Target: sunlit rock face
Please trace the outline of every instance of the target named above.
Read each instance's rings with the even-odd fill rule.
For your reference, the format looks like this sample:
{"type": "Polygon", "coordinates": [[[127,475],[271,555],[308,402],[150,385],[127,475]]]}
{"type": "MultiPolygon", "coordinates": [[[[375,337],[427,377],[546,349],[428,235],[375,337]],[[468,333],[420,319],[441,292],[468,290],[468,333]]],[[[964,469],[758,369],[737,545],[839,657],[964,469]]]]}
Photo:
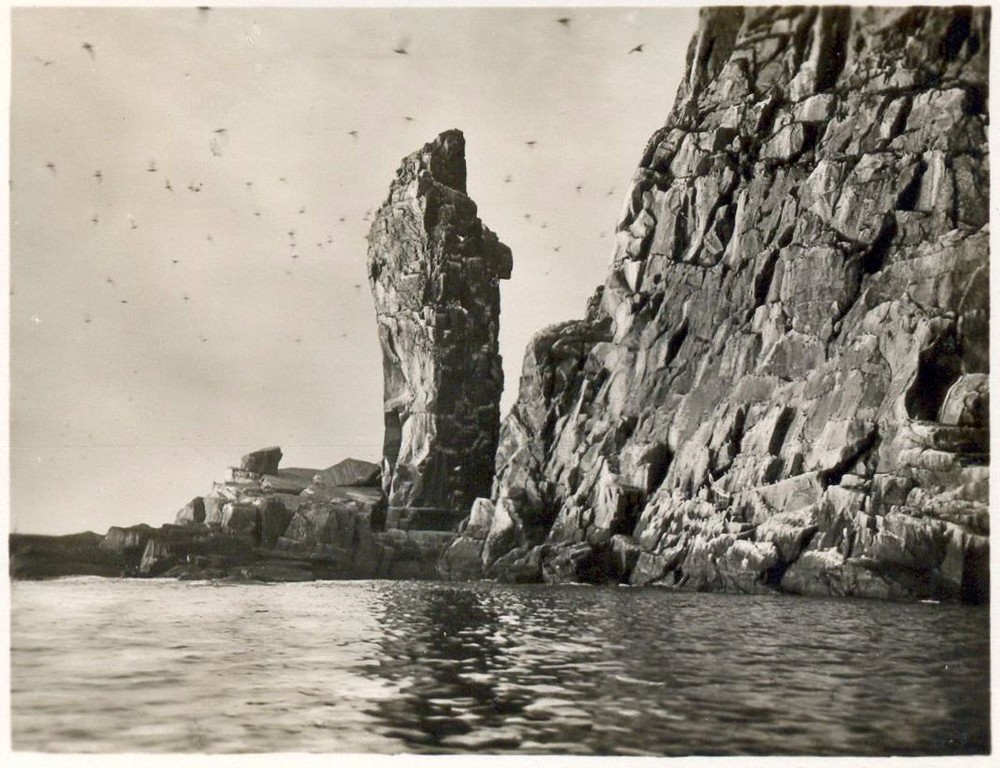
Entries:
{"type": "Polygon", "coordinates": [[[510,278],[511,251],[479,220],[475,203],[466,195],[465,143],[459,130],[445,132],[403,160],[386,200],[376,214],[369,236],[368,266],[383,356],[385,433],[382,483],[389,505],[388,528],[450,529],[467,514],[474,498],[489,494],[499,430],[499,403],[504,381],[497,341],[500,309],[499,280],[510,278]]]}
{"type": "Polygon", "coordinates": [[[985,599],[988,579],[988,320],[989,312],[987,103],[990,8],[783,8],[704,10],[672,114],[647,145],[622,206],[611,270],[583,319],[546,329],[528,345],[517,403],[502,426],[493,494],[477,500],[458,538],[438,564],[443,577],[602,581],[752,592],[773,589],[809,594],[985,599]]]}

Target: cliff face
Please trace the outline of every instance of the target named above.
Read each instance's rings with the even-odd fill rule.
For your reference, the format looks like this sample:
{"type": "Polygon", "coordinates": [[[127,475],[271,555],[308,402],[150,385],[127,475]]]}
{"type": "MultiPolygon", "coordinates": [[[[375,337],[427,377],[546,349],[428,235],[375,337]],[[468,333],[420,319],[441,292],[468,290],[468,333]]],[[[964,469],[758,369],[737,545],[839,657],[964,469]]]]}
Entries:
{"type": "Polygon", "coordinates": [[[492,497],[477,499],[459,537],[439,563],[440,574],[456,579],[484,575],[513,580],[613,580],[699,589],[984,599],[988,576],[988,162],[986,142],[989,8],[796,8],[704,10],[674,111],[646,147],[620,216],[612,268],[581,321],[554,326],[536,336],[527,350],[517,403],[502,426],[492,497]]]}
{"type": "Polygon", "coordinates": [[[466,195],[466,169],[463,134],[452,129],[404,159],[387,198],[375,217],[369,236],[368,266],[383,355],[385,424],[383,488],[389,501],[389,528],[452,528],[467,512],[473,499],[489,493],[499,429],[499,402],[504,383],[497,337],[500,308],[499,280],[510,278],[511,251],[479,220],[475,203],[466,195]]]}

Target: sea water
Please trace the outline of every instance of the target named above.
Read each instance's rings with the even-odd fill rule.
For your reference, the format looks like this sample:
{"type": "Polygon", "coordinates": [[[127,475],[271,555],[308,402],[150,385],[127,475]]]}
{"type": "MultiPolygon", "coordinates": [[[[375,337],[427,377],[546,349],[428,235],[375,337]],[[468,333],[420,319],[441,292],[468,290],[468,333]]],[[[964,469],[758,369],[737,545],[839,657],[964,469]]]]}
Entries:
{"type": "Polygon", "coordinates": [[[677,593],[660,589],[374,581],[253,584],[84,578],[12,583],[11,672],[12,733],[14,750],[92,752],[277,752],[476,753],[644,755],[736,754],[899,755],[976,753],[989,750],[989,611],[962,606],[827,599],[677,593]]]}

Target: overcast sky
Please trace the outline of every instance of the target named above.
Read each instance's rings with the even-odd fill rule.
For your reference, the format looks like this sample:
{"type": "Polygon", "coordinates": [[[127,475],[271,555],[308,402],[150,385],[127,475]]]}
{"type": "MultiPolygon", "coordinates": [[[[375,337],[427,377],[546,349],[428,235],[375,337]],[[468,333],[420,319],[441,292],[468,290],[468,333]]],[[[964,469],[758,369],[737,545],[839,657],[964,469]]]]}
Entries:
{"type": "Polygon", "coordinates": [[[513,278],[502,284],[501,346],[506,377],[504,414],[515,398],[523,350],[532,333],[553,322],[582,317],[587,296],[602,282],[611,256],[613,227],[626,186],[648,138],[669,113],[697,16],[690,9],[270,9],[248,7],[219,9],[20,8],[12,11],[10,358],[12,531],[49,533],[107,529],[111,524],[167,523],[192,496],[205,493],[245,451],[276,444],[284,449],[283,466],[325,467],[347,456],[379,460],[382,436],[381,359],[365,267],[369,214],[383,201],[400,160],[445,129],[460,128],[466,135],[469,191],[483,220],[513,250],[513,278]]]}

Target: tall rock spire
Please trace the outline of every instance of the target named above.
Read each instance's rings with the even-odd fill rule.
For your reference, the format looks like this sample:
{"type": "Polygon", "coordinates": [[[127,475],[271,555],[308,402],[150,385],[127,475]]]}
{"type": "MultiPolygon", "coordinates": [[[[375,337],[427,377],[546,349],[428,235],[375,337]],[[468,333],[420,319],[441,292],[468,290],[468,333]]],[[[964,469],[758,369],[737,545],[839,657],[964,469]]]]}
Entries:
{"type": "Polygon", "coordinates": [[[368,267],[383,355],[385,432],[383,454],[383,487],[389,502],[388,527],[447,529],[467,514],[473,498],[489,495],[499,431],[499,404],[504,378],[497,344],[500,306],[499,279],[509,279],[512,265],[511,252],[477,217],[477,206],[466,194],[465,140],[460,130],[449,130],[403,160],[386,199],[376,215],[369,234],[368,267]]]}

